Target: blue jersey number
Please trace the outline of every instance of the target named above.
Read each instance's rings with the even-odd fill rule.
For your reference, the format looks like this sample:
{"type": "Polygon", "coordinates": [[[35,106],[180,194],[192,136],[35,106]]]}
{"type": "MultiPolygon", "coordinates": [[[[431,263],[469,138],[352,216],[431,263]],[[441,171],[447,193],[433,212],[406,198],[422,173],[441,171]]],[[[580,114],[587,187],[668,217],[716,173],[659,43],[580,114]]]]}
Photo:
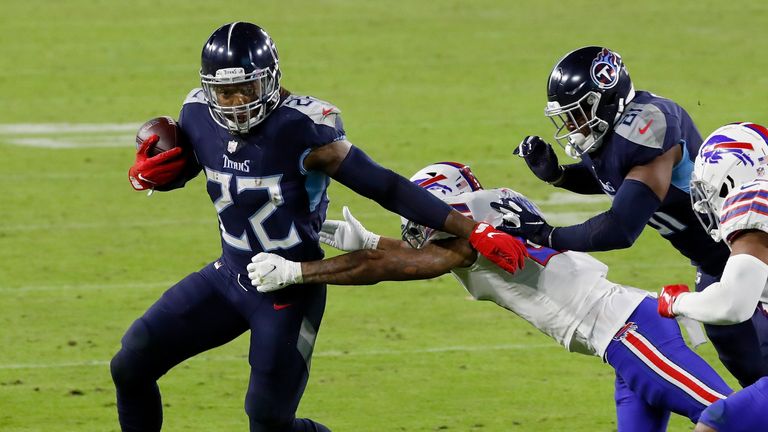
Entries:
{"type": "Polygon", "coordinates": [[[229,188],[234,178],[237,194],[250,190],[264,189],[268,191],[269,200],[247,218],[263,251],[269,251],[277,249],[287,249],[293,247],[301,242],[294,224],[292,222],[287,236],[281,239],[271,238],[266,231],[263,224],[275,211],[284,202],[279,182],[282,175],[262,177],[242,177],[216,171],[205,167],[208,182],[220,184],[221,196],[213,202],[219,216],[222,239],[229,245],[240,250],[252,251],[245,230],[239,235],[233,235],[225,226],[221,218],[221,213],[234,202],[229,188]]]}

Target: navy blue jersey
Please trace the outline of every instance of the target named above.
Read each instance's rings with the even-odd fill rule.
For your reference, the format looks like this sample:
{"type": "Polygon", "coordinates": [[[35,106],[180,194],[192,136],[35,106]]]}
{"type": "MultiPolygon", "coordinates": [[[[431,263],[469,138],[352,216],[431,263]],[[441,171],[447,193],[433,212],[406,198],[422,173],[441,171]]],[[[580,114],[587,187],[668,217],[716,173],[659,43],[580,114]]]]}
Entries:
{"type": "Polygon", "coordinates": [[[346,138],[339,110],[329,103],[307,96],[290,95],[284,98],[278,108],[246,135],[234,135],[215,121],[210,113],[202,91],[198,88],[189,94],[183,105],[179,119],[180,126],[187,135],[196,158],[207,178],[207,190],[217,212],[222,242],[222,262],[236,273],[246,274],[246,266],[254,255],[261,251],[272,252],[294,261],[322,260],[323,252],[318,243],[318,233],[325,218],[328,201],[326,192],[330,179],[322,173],[303,170],[303,160],[313,148],[346,138]]]}
{"type": "Polygon", "coordinates": [[[582,163],[592,168],[604,191],[611,196],[615,195],[629,171],[635,166],[647,164],[675,146],[682,146],[683,158],[673,169],[672,183],[666,197],[647,224],[655,229],[694,264],[709,274],[717,275],[721,273],[730,252],[725,244],[714,242],[698,221],[691,206],[689,183],[694,160],[703,141],[688,113],[673,101],[639,90],[616,124],[614,130],[606,136],[600,148],[582,158],[582,163]]]}

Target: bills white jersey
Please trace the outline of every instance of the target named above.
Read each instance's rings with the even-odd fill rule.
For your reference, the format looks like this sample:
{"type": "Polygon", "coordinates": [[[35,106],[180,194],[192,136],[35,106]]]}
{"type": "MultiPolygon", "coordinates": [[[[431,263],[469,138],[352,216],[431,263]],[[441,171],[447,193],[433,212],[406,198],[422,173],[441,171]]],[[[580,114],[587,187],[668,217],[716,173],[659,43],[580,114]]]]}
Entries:
{"type": "MultiPolygon", "coordinates": [[[[524,268],[512,274],[507,272],[480,255],[471,266],[452,269],[453,273],[472,296],[479,300],[489,300],[518,315],[571,351],[602,357],[612,338],[647,294],[645,291],[612,283],[605,279],[608,269],[606,265],[585,253],[570,251],[558,251],[528,243],[529,256],[526,261],[524,268]]],[[[512,190],[503,188],[477,191],[445,199],[453,208],[478,221],[483,221],[495,226],[502,222],[502,215],[491,207],[491,203],[515,199],[538,211],[526,198],[512,190]]]]}
{"type": "MultiPolygon", "coordinates": [[[[758,230],[768,233],[768,179],[756,179],[755,180],[731,191],[724,201],[720,216],[720,230],[722,237],[729,243],[734,234],[742,230],[758,230]]],[[[768,282],[767,280],[761,296],[761,302],[768,305],[768,282]]]]}

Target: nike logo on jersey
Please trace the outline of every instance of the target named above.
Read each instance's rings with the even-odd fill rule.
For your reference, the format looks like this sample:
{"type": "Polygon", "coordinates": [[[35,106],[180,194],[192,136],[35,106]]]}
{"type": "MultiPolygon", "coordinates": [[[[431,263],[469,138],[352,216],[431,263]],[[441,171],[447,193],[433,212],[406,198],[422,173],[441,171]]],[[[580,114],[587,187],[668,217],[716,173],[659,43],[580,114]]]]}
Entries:
{"type": "Polygon", "coordinates": [[[322,108],[322,113],[323,117],[324,117],[330,114],[333,110],[333,108],[324,108],[323,110],[322,108]]]}
{"type": "Polygon", "coordinates": [[[495,236],[501,234],[498,232],[491,232],[487,234],[488,239],[489,238],[493,238],[495,236]]]}
{"type": "Polygon", "coordinates": [[[292,304],[283,304],[273,303],[273,309],[276,311],[278,311],[286,308],[292,306],[292,304]]]}
{"type": "Polygon", "coordinates": [[[644,127],[638,129],[638,130],[641,135],[646,133],[653,122],[655,120],[651,119],[644,127]]]}

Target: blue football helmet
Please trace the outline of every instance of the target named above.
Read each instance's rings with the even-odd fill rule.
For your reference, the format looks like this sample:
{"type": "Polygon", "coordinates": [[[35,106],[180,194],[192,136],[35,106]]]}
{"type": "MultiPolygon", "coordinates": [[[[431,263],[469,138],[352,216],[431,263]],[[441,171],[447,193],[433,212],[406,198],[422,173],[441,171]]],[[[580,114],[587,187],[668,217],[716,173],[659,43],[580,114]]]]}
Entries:
{"type": "Polygon", "coordinates": [[[214,31],[205,44],[202,51],[200,76],[203,89],[213,118],[221,125],[234,133],[244,134],[261,122],[278,106],[280,99],[280,71],[276,46],[266,31],[254,24],[243,22],[234,22],[225,25],[214,31]]]}
{"type": "Polygon", "coordinates": [[[635,94],[631,80],[620,55],[606,48],[597,46],[588,46],[573,51],[565,55],[554,67],[549,77],[547,85],[548,102],[544,113],[554,124],[557,129],[554,137],[570,156],[576,158],[599,147],[603,138],[611,129],[635,94]]]}

